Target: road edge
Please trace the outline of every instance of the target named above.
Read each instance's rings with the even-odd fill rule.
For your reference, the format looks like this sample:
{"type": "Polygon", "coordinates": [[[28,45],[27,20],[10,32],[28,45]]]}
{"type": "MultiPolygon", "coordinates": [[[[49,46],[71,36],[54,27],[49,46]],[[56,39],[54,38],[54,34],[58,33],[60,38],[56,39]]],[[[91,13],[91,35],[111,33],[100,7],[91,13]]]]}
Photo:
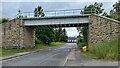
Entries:
{"type": "Polygon", "coordinates": [[[66,57],[64,62],[62,66],[64,67],[66,64],[68,60],[68,58],[70,54],[72,49],[70,49],[68,55],[66,57]]]}
{"type": "MultiPolygon", "coordinates": [[[[26,55],[33,53],[38,52],[44,49],[37,49],[39,50],[31,51],[29,52],[24,54],[16,55],[11,56],[0,59],[0,61],[6,60],[18,57],[26,55]]],[[[50,48],[52,48],[51,46],[50,48]]],[[[22,52],[21,51],[21,53],[22,53],[22,52]]]]}

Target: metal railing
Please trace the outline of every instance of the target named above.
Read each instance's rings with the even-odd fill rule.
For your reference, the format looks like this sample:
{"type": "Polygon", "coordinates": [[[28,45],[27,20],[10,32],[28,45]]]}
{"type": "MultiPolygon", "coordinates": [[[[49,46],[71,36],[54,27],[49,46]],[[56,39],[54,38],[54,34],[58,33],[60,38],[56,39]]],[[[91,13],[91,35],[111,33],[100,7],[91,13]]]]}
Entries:
{"type": "MultiPolygon", "coordinates": [[[[96,10],[92,9],[89,11],[85,11],[85,12],[84,14],[84,9],[70,9],[68,10],[61,10],[47,11],[43,11],[44,15],[43,17],[50,17],[61,16],[65,16],[76,15],[80,15],[91,14],[95,13],[93,14],[97,14],[100,13],[96,10]]],[[[42,17],[40,15],[34,16],[36,14],[33,12],[19,12],[16,16],[16,17],[29,18],[42,17]]]]}

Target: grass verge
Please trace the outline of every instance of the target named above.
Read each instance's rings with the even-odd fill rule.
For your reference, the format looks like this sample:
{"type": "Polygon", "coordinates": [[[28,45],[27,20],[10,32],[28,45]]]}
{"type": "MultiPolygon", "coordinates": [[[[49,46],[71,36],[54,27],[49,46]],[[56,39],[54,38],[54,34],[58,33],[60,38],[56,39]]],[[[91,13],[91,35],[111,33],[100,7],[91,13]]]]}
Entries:
{"type": "Polygon", "coordinates": [[[27,52],[34,51],[34,50],[48,48],[54,46],[59,46],[63,44],[60,42],[53,42],[49,45],[41,44],[36,44],[36,46],[34,48],[30,49],[0,49],[0,56],[6,56],[18,53],[23,52],[27,52]]]}
{"type": "Polygon", "coordinates": [[[62,42],[51,42],[50,45],[54,46],[58,46],[62,45],[62,42]]]}
{"type": "Polygon", "coordinates": [[[89,46],[88,51],[88,52],[82,54],[83,56],[91,58],[103,59],[112,60],[118,60],[119,59],[118,56],[119,56],[118,49],[118,39],[117,39],[110,41],[111,42],[106,41],[98,43],[94,44],[96,45],[89,46]]]}

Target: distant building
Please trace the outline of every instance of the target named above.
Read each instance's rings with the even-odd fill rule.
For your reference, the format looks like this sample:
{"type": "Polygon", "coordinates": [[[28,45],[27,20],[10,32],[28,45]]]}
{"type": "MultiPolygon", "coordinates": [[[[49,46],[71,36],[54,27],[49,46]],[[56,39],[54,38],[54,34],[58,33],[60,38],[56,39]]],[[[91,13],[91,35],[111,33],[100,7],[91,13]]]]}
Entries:
{"type": "Polygon", "coordinates": [[[68,37],[68,42],[71,43],[75,43],[77,38],[75,37],[68,37]]]}

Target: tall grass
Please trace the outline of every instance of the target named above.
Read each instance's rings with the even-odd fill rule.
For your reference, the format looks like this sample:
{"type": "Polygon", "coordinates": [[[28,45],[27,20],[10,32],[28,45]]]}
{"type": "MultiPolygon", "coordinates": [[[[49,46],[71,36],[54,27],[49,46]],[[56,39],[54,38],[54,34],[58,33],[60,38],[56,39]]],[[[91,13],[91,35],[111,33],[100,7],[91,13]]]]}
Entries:
{"type": "Polygon", "coordinates": [[[118,60],[119,53],[118,52],[118,39],[114,39],[116,40],[108,41],[101,42],[94,44],[96,45],[89,46],[89,52],[95,56],[99,59],[109,59],[118,60]]]}

